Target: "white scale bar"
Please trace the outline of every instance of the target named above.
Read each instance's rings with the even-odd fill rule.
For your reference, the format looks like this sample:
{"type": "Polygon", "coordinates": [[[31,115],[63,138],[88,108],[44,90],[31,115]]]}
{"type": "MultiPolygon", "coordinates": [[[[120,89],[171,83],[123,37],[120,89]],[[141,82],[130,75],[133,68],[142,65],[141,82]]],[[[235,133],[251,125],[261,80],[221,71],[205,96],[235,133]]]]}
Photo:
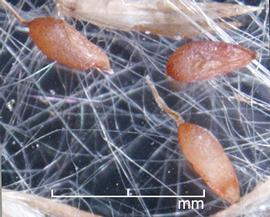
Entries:
{"type": "Polygon", "coordinates": [[[205,198],[205,189],[203,189],[203,194],[201,195],[54,195],[54,191],[55,190],[51,189],[51,198],[205,198]]]}

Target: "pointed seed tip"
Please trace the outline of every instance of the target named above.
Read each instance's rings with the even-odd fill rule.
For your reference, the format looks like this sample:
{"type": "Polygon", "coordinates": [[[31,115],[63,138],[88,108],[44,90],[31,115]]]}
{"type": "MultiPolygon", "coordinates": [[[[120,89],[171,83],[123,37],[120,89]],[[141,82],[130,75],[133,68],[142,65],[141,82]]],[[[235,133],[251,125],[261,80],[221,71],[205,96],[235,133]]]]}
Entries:
{"type": "Polygon", "coordinates": [[[112,70],[111,68],[103,71],[110,75],[114,74],[113,68],[112,70]]]}

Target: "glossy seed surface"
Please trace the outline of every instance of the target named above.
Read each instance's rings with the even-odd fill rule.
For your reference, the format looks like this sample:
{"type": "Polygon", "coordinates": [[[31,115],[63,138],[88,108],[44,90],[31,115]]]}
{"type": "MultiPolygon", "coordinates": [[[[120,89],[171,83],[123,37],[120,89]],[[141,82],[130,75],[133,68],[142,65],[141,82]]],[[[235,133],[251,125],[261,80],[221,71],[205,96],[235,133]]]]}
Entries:
{"type": "Polygon", "coordinates": [[[240,195],[239,184],[236,174],[231,162],[224,152],[223,148],[219,142],[211,132],[206,129],[199,126],[195,124],[188,123],[184,123],[179,126],[178,133],[179,144],[182,151],[185,157],[191,164],[196,173],[199,175],[212,190],[215,193],[220,197],[231,204],[236,202],[240,199],[240,195]]]}
{"type": "Polygon", "coordinates": [[[235,45],[222,42],[201,41],[197,42],[190,42],[185,44],[177,49],[169,58],[167,65],[167,74],[173,78],[178,81],[189,83],[204,80],[211,79],[217,76],[226,74],[240,69],[247,65],[251,60],[256,58],[256,53],[239,45],[235,45]]]}
{"type": "Polygon", "coordinates": [[[32,39],[37,46],[49,59],[54,60],[68,67],[77,69],[82,70],[86,70],[90,68],[97,68],[103,70],[110,70],[110,65],[109,60],[107,56],[104,51],[88,40],[88,39],[75,29],[64,21],[60,19],[58,19],[51,17],[41,17],[35,19],[28,23],[30,31],[30,35],[32,39]]]}

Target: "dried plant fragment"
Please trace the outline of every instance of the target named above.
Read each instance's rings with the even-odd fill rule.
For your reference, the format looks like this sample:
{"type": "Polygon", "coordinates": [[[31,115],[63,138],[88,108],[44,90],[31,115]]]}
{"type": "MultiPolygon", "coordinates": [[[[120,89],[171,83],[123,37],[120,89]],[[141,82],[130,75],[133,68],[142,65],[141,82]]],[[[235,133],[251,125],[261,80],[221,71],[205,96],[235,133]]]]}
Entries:
{"type": "MultiPolygon", "coordinates": [[[[191,21],[196,23],[203,28],[203,32],[212,30],[208,24],[208,20],[204,19],[202,12],[206,14],[209,18],[216,19],[221,17],[226,18],[256,11],[258,7],[245,6],[236,4],[214,3],[201,3],[189,2],[189,8],[183,1],[175,0],[138,0],[134,1],[130,0],[125,0],[121,1],[117,0],[57,0],[60,12],[67,16],[76,17],[74,18],[82,19],[99,26],[109,28],[126,31],[133,31],[133,30],[145,32],[171,37],[188,37],[202,33],[202,29],[198,29],[191,21]],[[193,11],[189,9],[193,7],[193,11]]],[[[228,28],[229,26],[222,22],[217,21],[221,28],[228,28]]]]}
{"type": "Polygon", "coordinates": [[[2,192],[3,214],[3,217],[31,216],[63,217],[100,217],[100,216],[89,213],[70,206],[53,200],[21,192],[8,190],[4,189],[2,192]]]}
{"type": "Polygon", "coordinates": [[[214,193],[224,200],[232,204],[236,202],[240,199],[240,191],[239,182],[236,174],[231,162],[225,153],[222,146],[213,134],[206,129],[195,124],[185,123],[181,115],[170,109],[159,95],[154,85],[147,76],[147,82],[157,103],[162,110],[175,120],[178,127],[178,136],[179,146],[185,157],[192,166],[196,173],[201,177],[214,193]]]}
{"type": "Polygon", "coordinates": [[[270,208],[269,202],[270,200],[270,179],[268,176],[268,178],[265,182],[261,183],[260,183],[249,193],[241,198],[241,200],[237,203],[232,205],[226,209],[217,213],[211,217],[226,217],[253,216],[269,216],[270,208]]]}
{"type": "Polygon", "coordinates": [[[23,24],[28,26],[30,31],[30,35],[33,41],[37,46],[48,58],[56,61],[68,67],[77,69],[82,70],[86,70],[92,68],[97,68],[111,74],[112,72],[110,67],[110,63],[108,57],[104,51],[91,42],[84,36],[79,32],[63,20],[51,17],[44,17],[36,18],[31,21],[23,20],[18,14],[5,0],[1,0],[0,2],[23,24]]]}
{"type": "Polygon", "coordinates": [[[201,41],[199,42],[190,42],[185,44],[177,49],[169,58],[167,65],[167,74],[176,80],[179,81],[188,83],[197,81],[211,79],[217,76],[229,73],[240,69],[249,64],[252,60],[256,58],[256,53],[239,45],[235,45],[222,42],[201,41]]]}
{"type": "Polygon", "coordinates": [[[179,126],[178,133],[178,138],[180,147],[185,157],[191,164],[193,168],[214,192],[220,197],[231,204],[237,202],[240,198],[240,194],[239,183],[235,172],[231,162],[224,152],[223,148],[219,142],[211,132],[197,125],[189,123],[184,123],[179,126]]]}

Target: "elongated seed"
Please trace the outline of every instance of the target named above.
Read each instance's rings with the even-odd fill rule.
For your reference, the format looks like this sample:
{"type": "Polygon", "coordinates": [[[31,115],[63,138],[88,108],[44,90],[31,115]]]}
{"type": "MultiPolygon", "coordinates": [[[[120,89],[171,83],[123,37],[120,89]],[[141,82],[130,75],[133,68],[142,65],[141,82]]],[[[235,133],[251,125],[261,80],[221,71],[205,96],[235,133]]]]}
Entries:
{"type": "Polygon", "coordinates": [[[256,56],[255,52],[238,45],[230,44],[222,42],[201,41],[199,42],[190,42],[185,44],[177,49],[169,58],[167,64],[167,74],[176,80],[179,81],[188,83],[203,80],[211,79],[217,76],[223,75],[240,69],[250,63],[256,56]]]}

